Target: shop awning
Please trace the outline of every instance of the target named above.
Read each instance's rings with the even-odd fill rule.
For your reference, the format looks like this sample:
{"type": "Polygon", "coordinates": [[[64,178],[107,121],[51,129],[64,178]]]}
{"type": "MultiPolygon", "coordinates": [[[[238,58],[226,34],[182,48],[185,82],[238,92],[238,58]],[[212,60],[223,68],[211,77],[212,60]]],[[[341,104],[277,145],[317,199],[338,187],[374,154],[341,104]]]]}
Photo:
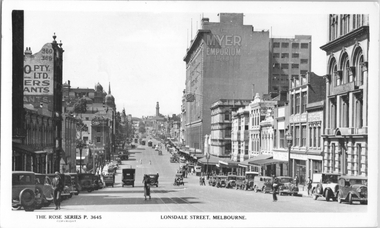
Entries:
{"type": "Polygon", "coordinates": [[[230,159],[220,159],[219,161],[219,165],[223,166],[223,165],[228,167],[230,168],[234,168],[238,167],[238,164],[240,164],[236,161],[234,161],[230,159]]]}
{"type": "Polygon", "coordinates": [[[249,165],[253,165],[248,163],[256,161],[260,160],[273,158],[273,156],[272,155],[268,155],[262,154],[257,156],[256,156],[241,162],[238,164],[239,166],[247,168],[249,165]]]}
{"type": "MultiPolygon", "coordinates": [[[[219,159],[220,159],[219,157],[211,156],[210,157],[208,161],[208,165],[214,165],[219,164],[219,159]]],[[[207,164],[207,160],[206,157],[204,157],[200,159],[197,161],[203,164],[207,164]]]]}
{"type": "Polygon", "coordinates": [[[250,165],[255,165],[260,166],[267,165],[276,164],[283,163],[287,163],[287,161],[274,159],[261,159],[263,160],[258,160],[249,162],[250,165]]]}

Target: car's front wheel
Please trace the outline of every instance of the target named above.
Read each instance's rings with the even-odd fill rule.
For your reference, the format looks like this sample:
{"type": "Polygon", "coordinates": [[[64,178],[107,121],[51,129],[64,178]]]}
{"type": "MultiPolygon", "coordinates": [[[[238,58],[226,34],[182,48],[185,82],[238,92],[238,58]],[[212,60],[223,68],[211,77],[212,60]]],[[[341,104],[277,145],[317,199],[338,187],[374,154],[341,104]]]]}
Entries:
{"type": "Polygon", "coordinates": [[[331,198],[330,193],[330,191],[326,191],[326,194],[325,195],[326,201],[330,201],[330,196],[331,198]]]}

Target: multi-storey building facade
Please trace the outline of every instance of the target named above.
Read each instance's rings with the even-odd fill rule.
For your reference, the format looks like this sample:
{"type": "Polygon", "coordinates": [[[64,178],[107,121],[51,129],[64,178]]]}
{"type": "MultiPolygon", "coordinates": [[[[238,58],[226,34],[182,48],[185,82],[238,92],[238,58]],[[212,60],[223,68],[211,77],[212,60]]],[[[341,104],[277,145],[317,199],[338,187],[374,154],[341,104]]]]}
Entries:
{"type": "Polygon", "coordinates": [[[265,98],[261,98],[259,94],[260,93],[256,93],[254,100],[249,104],[249,117],[250,121],[249,128],[249,158],[257,156],[262,153],[261,152],[261,129],[260,122],[264,120],[268,109],[273,109],[277,101],[272,101],[265,98]]]}
{"type": "Polygon", "coordinates": [[[275,159],[283,162],[276,165],[274,174],[277,176],[289,176],[288,155],[288,143],[286,139],[286,134],[288,130],[289,120],[289,112],[290,114],[289,107],[287,100],[286,102],[278,102],[273,110],[274,118],[274,132],[273,155],[273,159],[275,159]]]}
{"type": "Polygon", "coordinates": [[[277,93],[280,91],[288,91],[289,87],[289,79],[293,77],[299,77],[307,72],[311,70],[311,36],[305,35],[295,35],[295,38],[271,38],[270,41],[270,73],[269,82],[270,86],[269,89],[271,93],[277,93]]]}
{"type": "Polygon", "coordinates": [[[13,143],[12,156],[12,170],[23,171],[31,171],[39,173],[50,173],[54,172],[53,153],[53,147],[55,142],[54,137],[53,119],[50,112],[46,112],[42,109],[35,110],[32,106],[24,109],[24,118],[23,122],[26,133],[23,143],[13,143]]]}
{"type": "Polygon", "coordinates": [[[65,157],[63,158],[66,164],[64,172],[76,172],[76,139],[77,134],[76,129],[77,119],[71,115],[63,112],[62,117],[62,137],[63,135],[62,143],[62,147],[64,151],[65,157]]]}
{"type": "MultiPolygon", "coordinates": [[[[288,129],[293,138],[290,158],[291,162],[292,176],[298,175],[300,183],[304,183],[306,179],[307,169],[307,162],[310,160],[321,160],[320,155],[313,155],[309,154],[309,141],[308,143],[310,127],[313,127],[312,134],[315,130],[316,135],[320,138],[322,126],[321,120],[323,115],[323,112],[314,113],[309,117],[307,110],[307,105],[316,102],[322,101],[325,97],[325,83],[323,78],[309,71],[306,75],[302,75],[299,77],[293,77],[291,81],[289,95],[290,99],[289,106],[290,106],[289,125],[288,129]]],[[[321,150],[321,147],[315,146],[316,150],[321,150]]]]}
{"type": "Polygon", "coordinates": [[[269,55],[269,31],[254,31],[253,26],[243,24],[243,14],[229,13],[220,13],[220,22],[209,22],[208,18],[203,18],[201,28],[198,32],[187,51],[184,61],[186,62],[186,94],[191,94],[195,97],[191,101],[186,103],[186,112],[185,137],[186,143],[189,147],[203,149],[203,143],[204,135],[211,133],[211,113],[210,108],[212,104],[222,98],[246,99],[252,96],[252,84],[254,84],[257,92],[264,93],[268,93],[269,55]]]}
{"type": "Polygon", "coordinates": [[[240,108],[235,112],[232,112],[232,123],[231,136],[232,150],[232,154],[231,159],[238,162],[243,161],[248,159],[249,153],[248,155],[249,139],[249,111],[247,107],[248,106],[244,106],[246,107],[240,108]]]}
{"type": "Polygon", "coordinates": [[[357,14],[331,14],[329,17],[329,42],[320,48],[325,51],[327,55],[326,96],[326,103],[325,128],[323,136],[324,142],[324,152],[323,171],[329,173],[338,173],[343,175],[362,176],[368,175],[368,94],[368,68],[369,46],[369,15],[357,14]]]}
{"type": "Polygon", "coordinates": [[[221,99],[213,104],[211,107],[211,143],[210,154],[215,156],[222,157],[226,157],[230,158],[232,150],[231,139],[231,133],[232,125],[231,121],[232,117],[232,112],[236,110],[249,104],[251,100],[243,99],[238,100],[232,99],[221,99]]]}

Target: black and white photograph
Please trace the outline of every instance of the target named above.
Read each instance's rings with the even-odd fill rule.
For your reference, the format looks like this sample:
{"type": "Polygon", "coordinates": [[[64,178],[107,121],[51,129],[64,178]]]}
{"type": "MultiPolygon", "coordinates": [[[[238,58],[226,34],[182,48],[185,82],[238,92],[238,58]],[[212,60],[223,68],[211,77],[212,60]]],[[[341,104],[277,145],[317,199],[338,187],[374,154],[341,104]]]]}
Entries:
{"type": "Polygon", "coordinates": [[[19,1],[3,0],[1,8],[1,170],[0,227],[302,227],[377,227],[378,223],[379,69],[379,1],[373,1],[292,1],[238,1],[19,1]]]}

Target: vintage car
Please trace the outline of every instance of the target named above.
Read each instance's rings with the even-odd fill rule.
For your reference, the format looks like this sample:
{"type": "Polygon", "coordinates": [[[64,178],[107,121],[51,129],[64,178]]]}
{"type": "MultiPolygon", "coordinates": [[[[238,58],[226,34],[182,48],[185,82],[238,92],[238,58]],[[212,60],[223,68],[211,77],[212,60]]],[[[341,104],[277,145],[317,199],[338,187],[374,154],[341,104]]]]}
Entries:
{"type": "Polygon", "coordinates": [[[211,186],[215,187],[217,182],[217,177],[215,176],[210,176],[208,182],[209,186],[211,186]]]}
{"type": "Polygon", "coordinates": [[[119,156],[121,161],[124,161],[129,159],[128,155],[126,154],[122,154],[120,155],[119,156]]]}
{"type": "Polygon", "coordinates": [[[42,200],[37,198],[42,195],[36,191],[36,186],[35,173],[28,171],[12,171],[12,207],[16,209],[21,209],[22,206],[25,211],[33,211],[37,206],[42,208],[42,204],[37,205],[37,202],[42,200]]]}
{"type": "Polygon", "coordinates": [[[226,188],[235,188],[236,186],[236,182],[237,176],[234,174],[229,174],[227,177],[226,184],[226,188]]]}
{"type": "Polygon", "coordinates": [[[71,198],[73,194],[72,191],[73,193],[73,188],[71,180],[71,176],[69,174],[65,173],[64,176],[64,188],[61,194],[62,198],[64,199],[71,198]]]}
{"type": "Polygon", "coordinates": [[[217,177],[217,181],[216,186],[217,188],[222,187],[226,187],[227,180],[227,176],[220,175],[218,176],[217,177]]]}
{"type": "Polygon", "coordinates": [[[336,200],[337,198],[337,192],[339,187],[338,184],[338,179],[340,175],[339,174],[323,173],[315,173],[314,172],[313,177],[312,189],[311,189],[314,200],[316,200],[320,197],[325,197],[326,201],[330,201],[330,199],[336,200]]]}
{"type": "Polygon", "coordinates": [[[347,203],[351,204],[355,201],[359,201],[361,205],[362,204],[367,204],[368,200],[367,189],[367,178],[365,177],[361,177],[341,176],[338,181],[338,184],[339,188],[337,194],[337,201],[340,203],[345,202],[349,202],[347,203]]]}
{"type": "Polygon", "coordinates": [[[246,185],[242,187],[246,190],[253,190],[254,188],[254,183],[255,177],[259,175],[259,173],[257,172],[251,171],[247,171],[245,174],[246,185]]]}
{"type": "Polygon", "coordinates": [[[122,172],[122,187],[124,187],[124,185],[132,185],[132,187],[134,187],[135,177],[135,172],[136,170],[131,168],[129,169],[123,169],[122,172]]]}
{"type": "Polygon", "coordinates": [[[80,187],[80,191],[86,191],[90,192],[94,191],[94,183],[93,185],[94,174],[88,173],[80,173],[82,174],[78,174],[80,187]]]}
{"type": "Polygon", "coordinates": [[[120,156],[115,156],[115,160],[119,166],[120,165],[122,164],[120,156]]]}
{"type": "Polygon", "coordinates": [[[241,190],[245,189],[246,183],[246,181],[245,176],[237,176],[236,179],[236,189],[240,189],[241,190]]]}
{"type": "Polygon", "coordinates": [[[40,189],[42,193],[41,198],[42,196],[42,205],[46,207],[47,207],[53,202],[54,196],[54,192],[50,178],[45,174],[35,173],[36,187],[40,189]]]}
{"type": "MultiPolygon", "coordinates": [[[[61,191],[61,196],[63,200],[69,198],[70,194],[70,190],[67,184],[68,184],[67,182],[67,178],[65,178],[65,174],[59,174],[60,177],[64,184],[64,187],[62,193],[61,191]]],[[[54,174],[46,174],[46,177],[47,175],[50,179],[52,183],[53,181],[53,179],[57,176],[54,174]]],[[[71,180],[71,177],[70,178],[71,180]]]]}
{"type": "Polygon", "coordinates": [[[266,176],[256,176],[254,179],[254,185],[253,190],[256,192],[261,191],[263,193],[267,193],[272,191],[272,177],[266,176]]]}
{"type": "Polygon", "coordinates": [[[154,186],[158,187],[159,182],[158,181],[159,174],[158,173],[156,174],[146,174],[149,176],[150,180],[150,186],[154,186]]]}
{"type": "Polygon", "coordinates": [[[101,189],[104,187],[103,183],[101,179],[100,175],[94,175],[93,178],[94,189],[96,190],[101,189]]]}
{"type": "Polygon", "coordinates": [[[176,173],[173,185],[177,186],[182,185],[184,185],[183,177],[181,173],[176,173]]]}
{"type": "Polygon", "coordinates": [[[280,195],[291,195],[295,196],[297,195],[299,190],[293,178],[288,176],[279,176],[277,177],[279,185],[278,190],[278,191],[280,195]]]}
{"type": "Polygon", "coordinates": [[[80,191],[79,188],[80,190],[79,183],[79,178],[77,173],[67,173],[69,174],[71,178],[72,188],[71,193],[75,195],[78,195],[80,191]]]}
{"type": "Polygon", "coordinates": [[[115,179],[115,174],[111,173],[108,173],[103,175],[104,185],[106,186],[110,186],[114,187],[115,179]]]}

